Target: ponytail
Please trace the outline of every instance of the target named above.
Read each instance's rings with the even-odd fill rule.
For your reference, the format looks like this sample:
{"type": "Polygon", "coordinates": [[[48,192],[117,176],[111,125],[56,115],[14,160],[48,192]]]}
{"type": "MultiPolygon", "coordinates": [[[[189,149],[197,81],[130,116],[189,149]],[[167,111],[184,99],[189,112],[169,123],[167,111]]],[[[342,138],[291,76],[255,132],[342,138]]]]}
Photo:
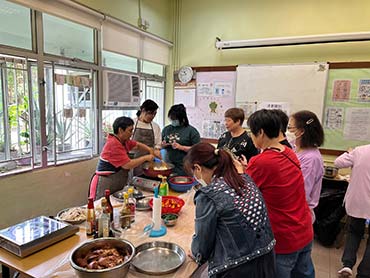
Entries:
{"type": "Polygon", "coordinates": [[[243,194],[241,189],[245,187],[243,178],[238,173],[234,165],[233,160],[230,154],[226,151],[222,149],[217,149],[210,144],[206,143],[198,143],[191,148],[184,159],[184,167],[186,171],[190,174],[194,168],[194,164],[198,164],[206,168],[211,169],[215,167],[214,174],[215,177],[223,177],[225,181],[230,187],[234,188],[239,195],[243,194]]]}

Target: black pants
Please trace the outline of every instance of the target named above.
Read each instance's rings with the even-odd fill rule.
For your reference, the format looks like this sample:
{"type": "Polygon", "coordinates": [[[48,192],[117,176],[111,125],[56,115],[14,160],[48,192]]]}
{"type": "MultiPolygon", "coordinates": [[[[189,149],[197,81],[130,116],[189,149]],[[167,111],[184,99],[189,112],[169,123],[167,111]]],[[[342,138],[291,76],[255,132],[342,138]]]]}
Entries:
{"type": "MultiPolygon", "coordinates": [[[[347,237],[345,245],[344,252],[342,257],[342,261],[343,265],[352,269],[356,262],[356,257],[359,246],[362,239],[364,235],[365,225],[366,219],[357,218],[348,216],[348,224],[347,237]]],[[[370,278],[370,238],[368,238],[364,255],[361,262],[358,267],[357,272],[357,278],[370,278]]]]}

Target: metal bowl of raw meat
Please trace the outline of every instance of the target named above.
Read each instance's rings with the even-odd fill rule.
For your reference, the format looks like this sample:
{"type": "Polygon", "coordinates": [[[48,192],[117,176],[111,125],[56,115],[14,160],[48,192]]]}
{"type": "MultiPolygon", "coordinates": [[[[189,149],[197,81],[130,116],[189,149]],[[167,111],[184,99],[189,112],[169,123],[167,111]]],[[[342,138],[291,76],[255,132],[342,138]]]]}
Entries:
{"type": "Polygon", "coordinates": [[[128,273],[131,261],[135,255],[135,248],[132,243],[126,240],[117,238],[97,238],[99,239],[94,239],[84,242],[73,250],[70,256],[70,263],[79,278],[107,278],[126,277],[127,273],[128,273]]]}

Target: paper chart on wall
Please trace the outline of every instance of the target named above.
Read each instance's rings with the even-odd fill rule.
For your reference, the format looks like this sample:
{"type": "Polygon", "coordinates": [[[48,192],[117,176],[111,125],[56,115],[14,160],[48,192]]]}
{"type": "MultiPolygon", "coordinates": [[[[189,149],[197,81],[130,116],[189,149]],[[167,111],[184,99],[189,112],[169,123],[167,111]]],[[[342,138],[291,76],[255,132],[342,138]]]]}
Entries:
{"type": "Polygon", "coordinates": [[[347,108],[346,113],[344,129],[344,139],[349,140],[355,140],[364,141],[370,138],[370,108],[347,108]]]}
{"type": "Polygon", "coordinates": [[[342,107],[327,107],[325,111],[325,119],[324,126],[325,128],[334,129],[341,129],[343,125],[344,115],[344,108],[342,107]]]}
{"type": "Polygon", "coordinates": [[[191,89],[179,89],[175,88],[174,95],[174,104],[184,104],[185,107],[195,107],[195,105],[196,99],[195,101],[196,92],[195,88],[191,89]]]}
{"type": "Polygon", "coordinates": [[[187,108],[187,111],[190,124],[198,130],[202,138],[207,138],[218,139],[225,130],[224,123],[224,114],[226,110],[235,106],[235,92],[236,72],[231,71],[229,72],[197,72],[196,83],[197,81],[196,100],[196,106],[193,108],[187,108]]]}

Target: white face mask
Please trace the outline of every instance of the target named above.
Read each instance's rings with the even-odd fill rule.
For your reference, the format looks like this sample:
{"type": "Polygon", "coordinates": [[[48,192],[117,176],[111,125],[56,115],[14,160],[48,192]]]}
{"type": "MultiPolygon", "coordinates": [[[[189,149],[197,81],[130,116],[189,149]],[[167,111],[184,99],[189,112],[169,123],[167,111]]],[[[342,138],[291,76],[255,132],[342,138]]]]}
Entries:
{"type": "Polygon", "coordinates": [[[204,180],[202,177],[202,173],[201,176],[199,179],[194,175],[196,174],[193,175],[195,180],[203,187],[207,186],[208,185],[204,180]]]}
{"type": "Polygon", "coordinates": [[[286,134],[287,141],[292,144],[295,144],[295,142],[297,138],[297,135],[296,137],[295,133],[288,131],[286,131],[285,136],[286,134]]]}

